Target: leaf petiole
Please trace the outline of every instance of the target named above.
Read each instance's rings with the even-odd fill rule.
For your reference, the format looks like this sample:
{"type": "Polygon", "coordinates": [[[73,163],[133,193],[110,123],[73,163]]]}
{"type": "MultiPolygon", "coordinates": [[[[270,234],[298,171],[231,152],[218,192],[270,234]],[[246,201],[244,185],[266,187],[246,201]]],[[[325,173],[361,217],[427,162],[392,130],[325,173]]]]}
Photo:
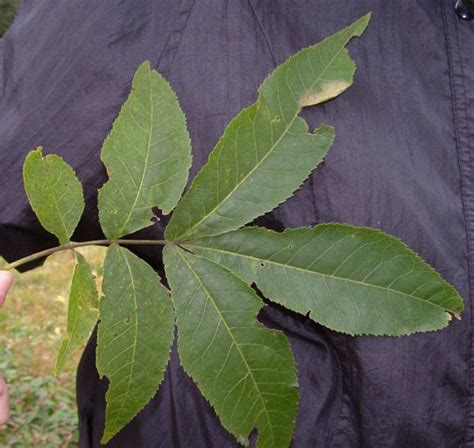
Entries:
{"type": "Polygon", "coordinates": [[[73,242],[48,249],[38,252],[20,259],[10,264],[3,268],[5,270],[11,270],[33,261],[46,257],[54,253],[66,250],[72,250],[81,247],[96,245],[110,245],[114,243],[122,245],[164,245],[168,243],[164,240],[147,240],[125,239],[118,239],[114,240],[110,239],[102,239],[100,240],[95,240],[80,242],[73,242]]]}

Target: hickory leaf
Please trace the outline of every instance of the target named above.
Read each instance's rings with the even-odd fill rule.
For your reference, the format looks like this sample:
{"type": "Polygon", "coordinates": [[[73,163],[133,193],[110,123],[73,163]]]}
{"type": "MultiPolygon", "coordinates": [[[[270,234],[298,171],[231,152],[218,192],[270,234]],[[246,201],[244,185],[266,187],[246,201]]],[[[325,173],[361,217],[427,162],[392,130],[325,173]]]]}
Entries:
{"type": "Polygon", "coordinates": [[[338,95],[351,85],[356,66],[348,55],[345,46],[352,37],[361,35],[369,21],[371,15],[366,15],[348,27],[315,45],[301,50],[277,68],[261,85],[257,102],[240,112],[230,123],[209,158],[208,162],[194,179],[192,185],[175,210],[166,230],[166,239],[174,241],[221,234],[236,229],[271,210],[291,196],[318,164],[322,161],[334,138],[334,130],[328,126],[322,126],[314,133],[309,133],[307,124],[299,115],[303,107],[319,104],[338,95]]]}
{"type": "Polygon", "coordinates": [[[79,221],[84,209],[84,203],[82,187],[73,170],[60,156],[52,155],[42,156],[42,146],[29,153],[25,160],[23,168],[24,186],[31,206],[43,227],[58,238],[60,244],[67,244],[79,221]]]}
{"type": "MultiPolygon", "coordinates": [[[[10,264],[11,269],[59,250],[90,244],[110,245],[104,264],[103,297],[100,301],[96,367],[101,375],[109,378],[103,443],[107,443],[149,402],[162,382],[173,338],[174,318],[177,325],[179,358],[183,367],[212,406],[226,429],[245,445],[252,430],[258,431],[257,447],[289,447],[296,419],[298,398],[296,369],[288,341],[283,333],[264,327],[256,318],[264,304],[252,287],[256,287],[266,298],[334,330],[355,335],[401,335],[444,328],[453,315],[459,317],[465,305],[456,290],[401,241],[378,230],[341,224],[322,224],[312,228],[290,229],[281,233],[253,227],[240,228],[288,199],[323,159],[334,139],[334,129],[324,124],[312,134],[300,114],[302,109],[334,98],[350,86],[356,69],[345,47],[352,38],[361,35],[369,22],[370,13],[317,45],[303,49],[274,70],[259,88],[257,101],[234,117],[181,201],[191,161],[190,146],[184,115],[169,84],[145,62],[136,70],[131,93],[104,143],[102,157],[110,178],[99,192],[99,218],[107,239],[67,244],[84,208],[81,187],[71,168],[56,156],[42,157],[40,148],[29,155],[25,163],[25,187],[33,208],[44,227],[59,237],[62,246],[40,252],[10,264]],[[151,266],[120,245],[164,245],[163,258],[172,298],[151,266]],[[159,206],[165,214],[176,208],[165,231],[165,240],[128,240],[121,237],[150,225],[153,207],[159,206]]],[[[68,334],[58,356],[58,370],[72,349],[82,344],[96,318],[97,298],[89,266],[78,254],[68,313],[68,334]]]]}
{"type": "Polygon", "coordinates": [[[72,280],[68,306],[66,336],[62,342],[58,354],[56,366],[56,374],[59,374],[63,367],[67,358],[78,348],[85,345],[97,321],[99,309],[98,296],[95,282],[91,268],[87,261],[80,253],[76,252],[75,255],[77,260],[72,280]]]}
{"type": "Polygon", "coordinates": [[[154,395],[163,379],[164,371],[168,361],[173,335],[173,314],[171,301],[167,290],[160,282],[158,276],[148,264],[126,249],[114,244],[109,247],[104,264],[103,297],[100,303],[100,320],[98,332],[97,355],[97,367],[101,376],[107,376],[110,384],[106,394],[106,421],[102,443],[106,443],[142,409],[154,395]]]}
{"type": "Polygon", "coordinates": [[[167,215],[176,205],[187,182],[191,159],[190,141],[186,126],[186,119],[179,105],[176,95],[166,80],[156,70],[151,70],[149,62],[145,62],[137,70],[132,83],[132,90],[113,125],[112,130],[104,142],[102,152],[102,159],[107,169],[109,179],[100,190],[98,201],[100,222],[105,235],[110,239],[115,239],[146,227],[152,225],[152,207],[157,206],[167,215]]]}
{"type": "Polygon", "coordinates": [[[350,334],[392,335],[397,336],[415,332],[435,330],[445,327],[453,315],[458,318],[464,307],[462,299],[454,288],[401,241],[378,230],[341,224],[322,224],[312,228],[290,229],[280,233],[258,228],[246,228],[216,237],[206,238],[186,245],[187,248],[220,264],[235,272],[248,283],[254,282],[267,298],[301,314],[309,313],[312,319],[331,329],[350,334]]]}
{"type": "Polygon", "coordinates": [[[165,266],[171,286],[178,330],[179,355],[183,368],[197,383],[201,391],[215,409],[223,425],[242,443],[247,444],[247,437],[253,428],[259,429],[257,447],[285,447],[289,445],[294,425],[298,400],[296,372],[289,344],[283,333],[263,327],[256,319],[262,303],[253,290],[227,269],[203,258],[191,255],[180,249],[167,246],[164,255],[165,266]]]}

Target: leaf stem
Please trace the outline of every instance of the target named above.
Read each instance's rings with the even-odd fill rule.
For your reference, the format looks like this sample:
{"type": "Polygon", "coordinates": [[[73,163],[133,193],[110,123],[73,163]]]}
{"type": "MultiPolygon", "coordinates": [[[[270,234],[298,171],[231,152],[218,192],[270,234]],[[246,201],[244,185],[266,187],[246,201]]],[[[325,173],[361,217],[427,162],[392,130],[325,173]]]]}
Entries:
{"type": "Polygon", "coordinates": [[[67,250],[72,250],[81,247],[96,245],[110,245],[116,243],[122,245],[166,245],[168,242],[164,240],[145,240],[123,239],[109,240],[111,239],[102,239],[100,240],[96,240],[81,242],[73,242],[41,251],[25,257],[7,265],[4,269],[7,270],[11,270],[17,268],[22,265],[50,255],[57,252],[67,250]]]}

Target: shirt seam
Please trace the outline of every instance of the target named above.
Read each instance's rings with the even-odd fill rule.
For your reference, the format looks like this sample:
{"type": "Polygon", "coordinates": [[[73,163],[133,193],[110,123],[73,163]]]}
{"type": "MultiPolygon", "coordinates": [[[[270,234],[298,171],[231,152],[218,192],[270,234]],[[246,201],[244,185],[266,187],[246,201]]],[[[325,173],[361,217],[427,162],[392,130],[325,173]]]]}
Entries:
{"type": "MultiPolygon", "coordinates": [[[[454,14],[451,2],[440,0],[442,13],[443,28],[446,44],[449,80],[450,82],[452,117],[453,123],[454,139],[457,155],[461,189],[461,198],[466,235],[467,255],[467,260],[469,280],[468,284],[469,290],[470,324],[471,329],[473,325],[472,304],[473,276],[472,269],[472,239],[470,233],[470,222],[468,209],[467,190],[470,183],[468,170],[470,169],[467,158],[469,157],[469,147],[463,148],[463,132],[466,132],[467,120],[467,112],[465,107],[459,99],[463,98],[465,90],[463,79],[463,69],[456,23],[453,23],[450,31],[449,19],[448,13],[454,14]]],[[[471,330],[469,352],[467,389],[468,393],[463,435],[461,442],[463,446],[472,446],[471,422],[474,418],[473,396],[474,392],[474,347],[473,334],[471,330]]]]}

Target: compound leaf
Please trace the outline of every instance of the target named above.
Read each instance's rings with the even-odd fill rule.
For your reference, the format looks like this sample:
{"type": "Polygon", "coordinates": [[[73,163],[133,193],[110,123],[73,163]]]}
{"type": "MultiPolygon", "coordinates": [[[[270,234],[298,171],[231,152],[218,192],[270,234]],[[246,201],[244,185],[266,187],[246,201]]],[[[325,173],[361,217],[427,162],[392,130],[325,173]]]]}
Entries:
{"type": "Polygon", "coordinates": [[[185,117],[179,105],[176,95],[166,80],[156,70],[151,70],[149,62],[145,62],[137,69],[132,84],[132,90],[114,123],[112,130],[104,142],[102,152],[102,159],[107,169],[109,179],[100,190],[98,199],[100,223],[105,234],[109,239],[115,239],[146,227],[152,225],[152,207],[159,206],[165,214],[169,213],[176,205],[186,184],[191,163],[190,139],[187,131],[185,117]]]}
{"type": "Polygon", "coordinates": [[[155,394],[163,378],[168,359],[173,336],[173,327],[174,323],[172,305],[168,292],[161,284],[158,276],[149,265],[126,249],[113,244],[109,247],[104,264],[103,297],[100,303],[100,321],[98,333],[97,358],[97,367],[101,376],[107,376],[110,383],[106,396],[106,423],[102,443],[106,443],[138,413],[155,394]]]}
{"type": "Polygon", "coordinates": [[[231,121],[209,158],[208,162],[195,178],[189,190],[177,207],[166,230],[166,238],[173,241],[180,241],[195,237],[218,235],[238,228],[274,208],[289,197],[302,183],[316,166],[322,161],[334,138],[334,130],[328,126],[322,126],[314,133],[309,133],[307,124],[299,115],[303,107],[314,105],[328,100],[338,95],[351,85],[355,69],[355,65],[348,55],[345,46],[352,37],[361,35],[368,23],[371,15],[366,15],[348,27],[316,45],[301,50],[276,69],[264,82],[260,88],[257,102],[242,111],[231,121]]]}
{"type": "Polygon", "coordinates": [[[61,244],[67,244],[79,221],[84,209],[84,203],[82,187],[73,170],[60,156],[52,155],[42,156],[43,147],[39,147],[35,150],[30,152],[24,161],[23,172],[25,190],[32,208],[44,228],[56,236],[61,244]]]}
{"type": "Polygon", "coordinates": [[[241,443],[247,444],[247,436],[255,426],[259,433],[257,447],[287,447],[290,442],[295,420],[297,405],[297,381],[294,363],[288,341],[282,333],[264,327],[255,319],[263,303],[251,288],[225,268],[203,258],[191,255],[180,249],[166,247],[164,257],[167,276],[171,284],[178,329],[179,352],[182,366],[197,383],[201,391],[215,409],[225,427],[238,438],[241,443]]]}
{"type": "Polygon", "coordinates": [[[61,344],[58,355],[56,365],[56,374],[59,374],[63,367],[67,358],[78,348],[85,345],[97,321],[99,312],[98,295],[95,282],[91,268],[87,261],[79,252],[74,253],[77,261],[72,280],[67,313],[67,327],[66,331],[67,335],[61,344]]]}
{"type": "Polygon", "coordinates": [[[462,299],[453,287],[401,241],[378,230],[341,224],[323,224],[312,228],[293,229],[280,233],[257,228],[247,228],[216,237],[202,239],[186,245],[188,249],[228,267],[233,270],[248,283],[254,282],[266,297],[298,313],[305,314],[309,312],[312,319],[331,329],[351,334],[402,335],[423,331],[437,330],[447,325],[452,315],[459,317],[464,307],[462,299]]]}

